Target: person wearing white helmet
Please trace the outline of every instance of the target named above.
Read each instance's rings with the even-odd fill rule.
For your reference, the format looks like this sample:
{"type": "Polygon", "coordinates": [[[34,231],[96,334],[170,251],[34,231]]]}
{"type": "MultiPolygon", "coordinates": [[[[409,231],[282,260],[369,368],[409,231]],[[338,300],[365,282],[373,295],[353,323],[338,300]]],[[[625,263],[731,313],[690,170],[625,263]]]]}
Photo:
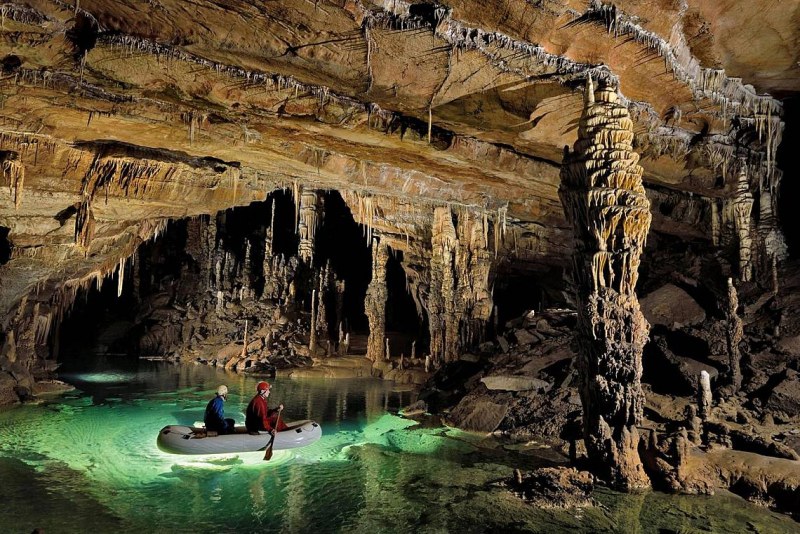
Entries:
{"type": "Polygon", "coordinates": [[[228,434],[234,432],[235,420],[224,417],[224,402],[227,398],[228,393],[228,389],[226,385],[220,385],[217,389],[215,397],[207,404],[204,419],[206,430],[215,431],[221,434],[228,434]]]}

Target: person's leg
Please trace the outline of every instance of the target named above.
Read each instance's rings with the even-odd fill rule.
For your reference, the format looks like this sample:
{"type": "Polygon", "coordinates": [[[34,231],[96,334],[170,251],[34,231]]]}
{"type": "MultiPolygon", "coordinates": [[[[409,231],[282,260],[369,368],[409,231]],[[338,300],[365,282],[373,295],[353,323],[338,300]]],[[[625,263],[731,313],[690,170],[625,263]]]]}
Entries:
{"type": "Polygon", "coordinates": [[[288,427],[284,422],[282,416],[279,422],[278,419],[278,414],[276,413],[269,417],[270,427],[276,428],[278,432],[282,431],[287,429],[288,427]],[[277,422],[277,427],[275,426],[277,422]]]}
{"type": "Polygon", "coordinates": [[[226,425],[225,433],[234,433],[235,431],[235,420],[231,418],[227,418],[225,419],[226,425]]]}

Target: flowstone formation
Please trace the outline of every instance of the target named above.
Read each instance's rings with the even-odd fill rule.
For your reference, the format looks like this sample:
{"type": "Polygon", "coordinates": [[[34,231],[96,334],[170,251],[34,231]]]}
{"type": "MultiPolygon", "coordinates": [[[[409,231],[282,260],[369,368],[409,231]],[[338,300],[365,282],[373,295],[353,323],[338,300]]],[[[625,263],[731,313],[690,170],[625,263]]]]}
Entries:
{"type": "Polygon", "coordinates": [[[640,258],[651,222],[650,205],[641,182],[643,169],[638,165],[639,155],[632,151],[633,125],[626,107],[619,102],[615,90],[602,85],[595,94],[590,78],[586,88],[585,105],[573,151],[566,151],[562,168],[562,182],[559,192],[567,218],[572,224],[576,246],[573,258],[574,275],[577,287],[578,313],[577,338],[580,348],[576,357],[583,414],[584,438],[589,457],[604,478],[622,490],[634,490],[649,487],[650,483],[638,455],[639,436],[637,428],[643,417],[644,396],[641,386],[643,348],[648,339],[649,326],[641,312],[635,292],[640,258]]]}

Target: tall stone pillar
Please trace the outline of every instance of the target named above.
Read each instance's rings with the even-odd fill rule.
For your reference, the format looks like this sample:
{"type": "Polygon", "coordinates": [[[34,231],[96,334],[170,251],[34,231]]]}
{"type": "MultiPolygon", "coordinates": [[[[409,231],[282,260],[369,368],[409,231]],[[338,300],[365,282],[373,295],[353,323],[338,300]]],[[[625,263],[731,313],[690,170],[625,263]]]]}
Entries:
{"type": "Polygon", "coordinates": [[[742,321],[737,312],[739,303],[738,298],[738,294],[731,278],[727,279],[727,301],[725,306],[726,324],[726,341],[729,359],[728,382],[732,394],[737,393],[741,388],[742,381],[741,364],[741,353],[739,348],[739,344],[743,338],[743,326],[742,321]]]}
{"type": "Polygon", "coordinates": [[[300,258],[307,266],[312,267],[313,263],[315,236],[318,218],[318,196],[316,191],[312,190],[303,190],[300,197],[299,210],[298,232],[300,240],[299,241],[298,253],[300,258]]]}
{"type": "Polygon", "coordinates": [[[572,224],[576,247],[573,257],[574,276],[577,287],[578,316],[577,335],[579,350],[576,361],[583,412],[584,437],[589,457],[600,475],[620,490],[633,490],[650,487],[638,453],[639,434],[636,427],[641,422],[645,398],[641,386],[643,348],[648,339],[649,325],[641,313],[635,291],[640,258],[651,222],[650,205],[641,182],[643,169],[638,165],[639,155],[632,151],[633,125],[626,107],[618,102],[616,91],[604,86],[595,93],[589,79],[577,140],[571,153],[566,148],[559,193],[568,221],[572,224]]]}
{"type": "Polygon", "coordinates": [[[431,277],[428,298],[429,329],[430,335],[430,351],[433,362],[437,368],[444,363],[458,358],[458,322],[456,314],[454,264],[454,257],[458,242],[450,206],[442,206],[434,209],[431,243],[430,277],[431,277]]]}
{"type": "Polygon", "coordinates": [[[369,324],[369,334],[367,346],[367,358],[373,361],[378,361],[384,358],[384,343],[386,323],[386,305],[388,294],[386,280],[386,267],[388,259],[388,248],[385,243],[379,242],[378,238],[373,238],[372,249],[372,277],[366,293],[365,304],[365,311],[369,324]]]}
{"type": "Polygon", "coordinates": [[[747,165],[742,161],[739,173],[736,195],[733,201],[733,216],[738,238],[739,260],[739,265],[740,277],[742,281],[751,281],[753,270],[752,253],[752,239],[750,219],[754,202],[754,198],[750,191],[749,182],[747,172],[747,165]]]}

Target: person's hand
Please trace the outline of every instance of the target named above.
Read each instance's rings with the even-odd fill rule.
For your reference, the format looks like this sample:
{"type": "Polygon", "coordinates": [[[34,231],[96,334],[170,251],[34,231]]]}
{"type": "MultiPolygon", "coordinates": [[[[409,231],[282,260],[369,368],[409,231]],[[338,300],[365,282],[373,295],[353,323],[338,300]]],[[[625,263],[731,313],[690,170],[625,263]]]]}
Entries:
{"type": "Polygon", "coordinates": [[[271,431],[271,435],[274,436],[276,435],[276,429],[272,429],[271,431]]]}
{"type": "Polygon", "coordinates": [[[278,408],[278,409],[282,411],[284,409],[284,405],[282,404],[280,404],[278,408]]]}

